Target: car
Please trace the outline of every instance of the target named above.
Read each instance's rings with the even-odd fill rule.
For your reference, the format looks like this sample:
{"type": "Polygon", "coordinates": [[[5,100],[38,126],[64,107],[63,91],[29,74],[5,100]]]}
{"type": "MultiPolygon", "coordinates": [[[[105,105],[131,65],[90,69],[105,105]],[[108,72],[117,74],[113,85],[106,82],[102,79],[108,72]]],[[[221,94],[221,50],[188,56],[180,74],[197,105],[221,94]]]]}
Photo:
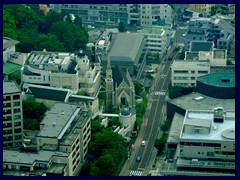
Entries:
{"type": "Polygon", "coordinates": [[[144,139],[143,141],[142,139],[141,146],[145,146],[146,145],[146,141],[144,139]]]}
{"type": "Polygon", "coordinates": [[[170,61],[174,58],[171,56],[167,58],[169,59],[168,60],[170,61]]]}
{"type": "Polygon", "coordinates": [[[183,37],[186,37],[186,34],[182,34],[183,37]]]}
{"type": "Polygon", "coordinates": [[[142,157],[141,156],[137,156],[136,161],[139,162],[141,161],[142,157]]]}

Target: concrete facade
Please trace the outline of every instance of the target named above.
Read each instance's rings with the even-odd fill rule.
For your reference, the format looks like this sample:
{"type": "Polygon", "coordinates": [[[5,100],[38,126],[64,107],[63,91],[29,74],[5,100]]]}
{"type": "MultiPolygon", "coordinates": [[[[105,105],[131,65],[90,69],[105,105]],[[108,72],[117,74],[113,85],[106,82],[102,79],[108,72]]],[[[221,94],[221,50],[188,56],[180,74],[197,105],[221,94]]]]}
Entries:
{"type": "Polygon", "coordinates": [[[19,147],[22,145],[23,137],[23,121],[22,98],[21,91],[15,81],[3,81],[3,148],[12,147],[19,147]]]}

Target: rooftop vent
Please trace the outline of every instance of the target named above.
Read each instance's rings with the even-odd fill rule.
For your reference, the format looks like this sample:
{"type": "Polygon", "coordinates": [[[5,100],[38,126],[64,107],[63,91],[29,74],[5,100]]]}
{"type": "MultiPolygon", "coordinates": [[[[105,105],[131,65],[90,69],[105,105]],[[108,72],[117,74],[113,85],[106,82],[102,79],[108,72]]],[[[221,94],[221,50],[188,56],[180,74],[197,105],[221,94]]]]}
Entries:
{"type": "Polygon", "coordinates": [[[54,128],[56,126],[56,122],[53,122],[52,126],[53,124],[54,128]]]}
{"type": "Polygon", "coordinates": [[[65,114],[63,110],[61,113],[63,116],[65,114]]]}

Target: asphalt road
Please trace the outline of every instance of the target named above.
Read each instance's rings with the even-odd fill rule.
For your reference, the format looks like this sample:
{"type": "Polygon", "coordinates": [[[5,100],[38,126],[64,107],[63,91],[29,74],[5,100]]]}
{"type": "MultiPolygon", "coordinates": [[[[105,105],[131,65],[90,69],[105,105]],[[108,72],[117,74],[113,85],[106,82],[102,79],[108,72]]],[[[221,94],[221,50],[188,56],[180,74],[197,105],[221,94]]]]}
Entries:
{"type": "MultiPolygon", "coordinates": [[[[160,129],[160,121],[162,121],[163,109],[167,92],[168,86],[170,82],[170,66],[172,61],[171,61],[166,60],[164,65],[162,71],[160,70],[157,77],[156,82],[156,86],[155,84],[154,90],[151,96],[152,102],[151,108],[148,117],[147,121],[147,125],[145,129],[145,132],[143,136],[143,140],[146,140],[146,145],[143,147],[139,147],[132,165],[131,166],[131,170],[145,170],[148,165],[153,152],[155,139],[156,139],[160,129]],[[140,162],[136,162],[136,157],[141,155],[142,159],[140,162]]],[[[173,53],[177,53],[175,52],[173,51],[173,53]]]]}

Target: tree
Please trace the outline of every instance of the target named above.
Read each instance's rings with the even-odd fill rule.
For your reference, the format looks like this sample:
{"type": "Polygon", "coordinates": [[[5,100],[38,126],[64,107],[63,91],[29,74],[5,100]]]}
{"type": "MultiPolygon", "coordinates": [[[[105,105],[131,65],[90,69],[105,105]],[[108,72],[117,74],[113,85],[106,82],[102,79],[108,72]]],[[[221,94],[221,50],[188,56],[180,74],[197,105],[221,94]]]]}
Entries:
{"type": "Polygon", "coordinates": [[[161,128],[162,132],[163,130],[164,132],[169,130],[171,125],[171,121],[172,120],[168,119],[163,123],[165,124],[162,124],[160,128],[161,128]]]}
{"type": "Polygon", "coordinates": [[[63,45],[64,44],[60,42],[55,35],[48,33],[50,34],[40,34],[37,38],[34,45],[34,49],[36,50],[43,51],[41,50],[46,49],[48,51],[65,51],[65,49],[63,45]]]}
{"type": "Polygon", "coordinates": [[[125,24],[122,22],[120,22],[118,28],[119,32],[125,32],[125,24]]]}
{"type": "Polygon", "coordinates": [[[97,120],[92,120],[91,123],[91,136],[92,136],[98,132],[102,131],[104,128],[104,126],[100,124],[101,123],[97,120]]]}
{"type": "Polygon", "coordinates": [[[59,40],[60,41],[62,42],[66,50],[67,51],[72,52],[74,47],[74,33],[73,28],[69,23],[65,22],[60,22],[54,22],[51,27],[49,31],[52,34],[56,35],[59,40]]]}
{"type": "Polygon", "coordinates": [[[120,121],[119,122],[119,118],[115,117],[114,117],[110,119],[108,123],[109,128],[110,127],[115,126],[120,126],[121,128],[122,125],[120,121]]]}
{"type": "Polygon", "coordinates": [[[218,8],[215,4],[214,6],[211,6],[211,16],[216,15],[218,8]]]}
{"type": "Polygon", "coordinates": [[[117,166],[112,155],[110,154],[106,154],[100,157],[95,161],[91,164],[91,168],[90,175],[93,176],[114,176],[115,173],[117,169],[117,166]]]}
{"type": "Polygon", "coordinates": [[[23,100],[23,117],[34,119],[38,119],[36,120],[41,121],[43,119],[44,113],[49,109],[42,103],[36,102],[35,98],[33,97],[29,97],[25,100],[23,100]]]}
{"type": "Polygon", "coordinates": [[[73,30],[74,36],[74,50],[85,49],[86,49],[86,45],[88,42],[89,36],[87,32],[82,26],[78,24],[72,23],[73,30]]]}
{"type": "Polygon", "coordinates": [[[143,90],[143,85],[141,83],[137,82],[135,84],[134,82],[135,93],[136,95],[140,95],[140,94],[143,90]]]}
{"type": "Polygon", "coordinates": [[[165,132],[161,137],[160,139],[156,139],[154,143],[154,145],[158,150],[158,154],[161,154],[164,148],[166,142],[167,140],[165,132]]]}
{"type": "Polygon", "coordinates": [[[3,35],[6,37],[8,37],[16,40],[17,38],[16,27],[16,23],[14,18],[7,10],[3,9],[3,35]]]}

